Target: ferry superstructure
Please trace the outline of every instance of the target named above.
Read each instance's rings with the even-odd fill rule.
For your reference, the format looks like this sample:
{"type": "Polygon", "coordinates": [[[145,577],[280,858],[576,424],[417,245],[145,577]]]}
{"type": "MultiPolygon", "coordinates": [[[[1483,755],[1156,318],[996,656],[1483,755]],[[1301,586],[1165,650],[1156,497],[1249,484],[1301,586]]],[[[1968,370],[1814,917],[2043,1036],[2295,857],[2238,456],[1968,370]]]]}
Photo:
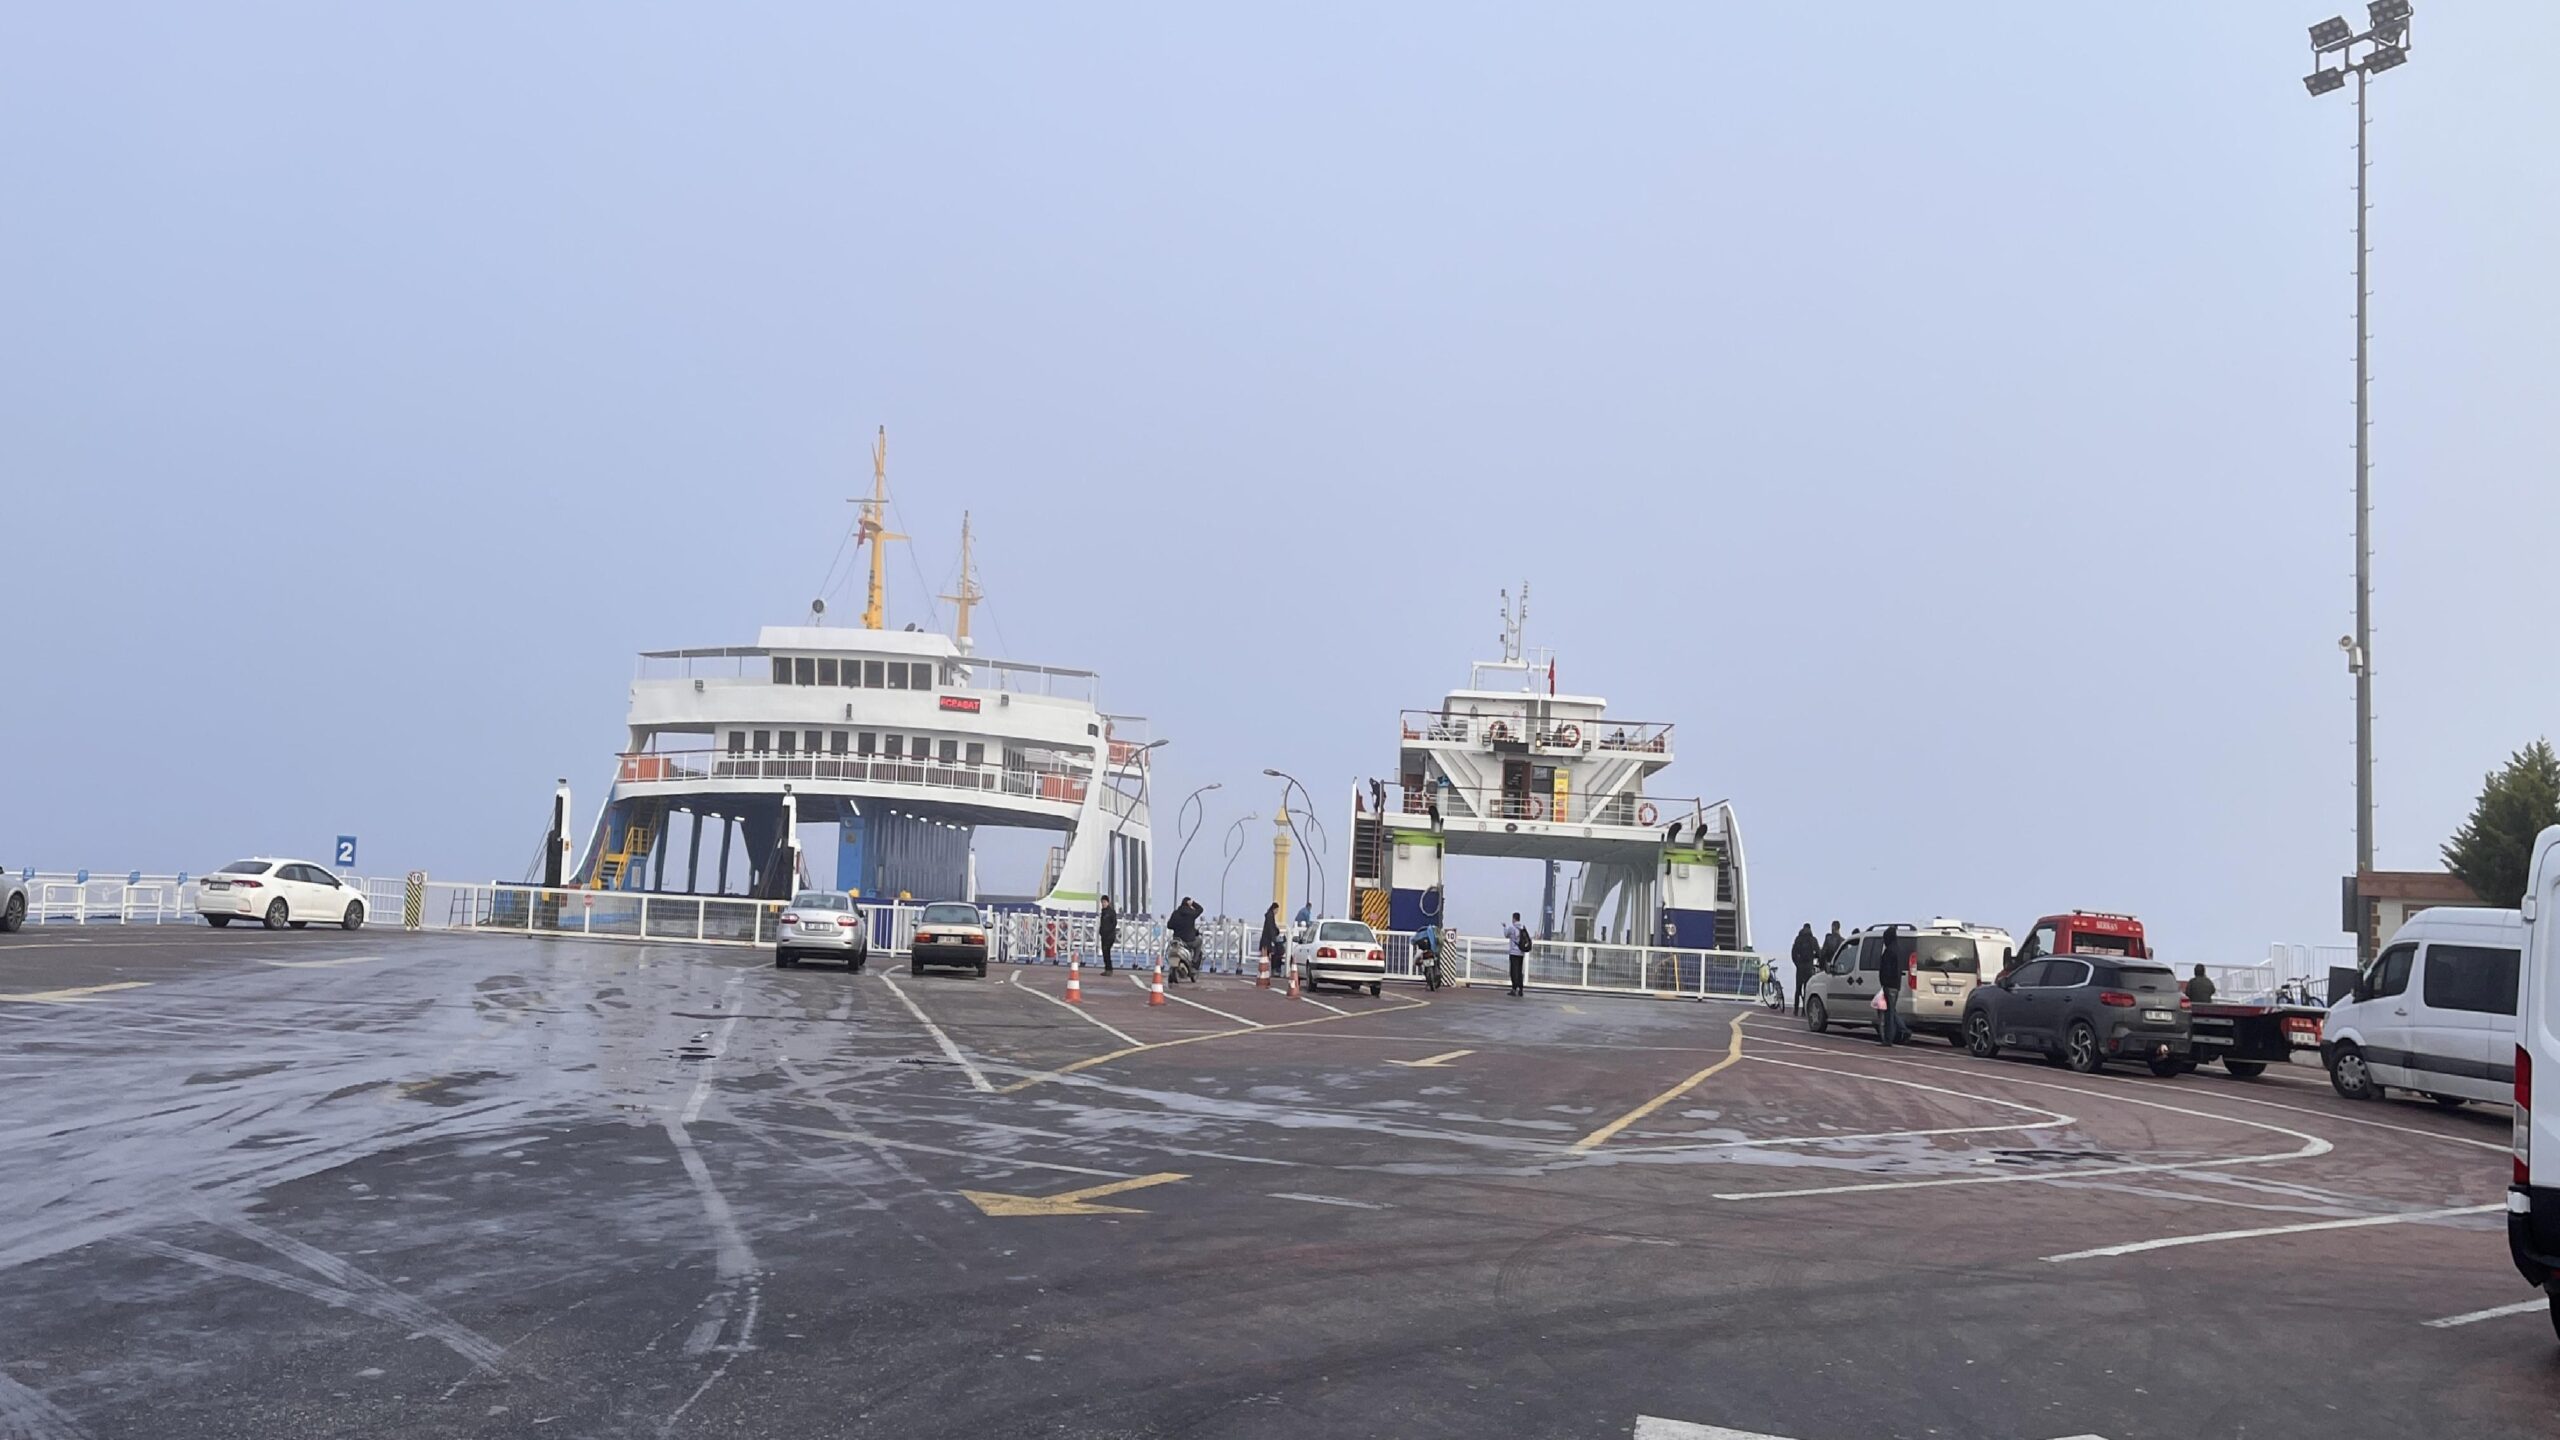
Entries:
{"type": "Polygon", "coordinates": [[[1148,914],[1151,837],[1147,799],[1150,743],[1143,718],[1105,713],[1094,672],[976,656],[968,635],[969,609],[980,601],[964,538],[956,633],[886,628],[880,544],[896,537],[885,530],[885,452],[875,451],[876,485],[855,538],[872,549],[870,597],[860,627],[814,623],[763,627],[752,645],[642,652],[609,794],[583,854],[568,864],[568,884],[602,890],[785,896],[809,877],[799,841],[802,826],[834,827],[836,885],[865,898],[980,899],[973,845],[980,827],[1017,827],[1056,833],[1036,893],[1015,897],[1063,910],[1093,909],[1106,892],[1126,914],[1148,914]]]}
{"type": "Polygon", "coordinates": [[[1552,938],[1700,950],[1748,950],[1751,941],[1740,825],[1730,802],[1655,794],[1647,787],[1675,758],[1673,725],[1612,718],[1604,697],[1559,692],[1552,655],[1522,646],[1526,585],[1515,607],[1506,597],[1502,658],[1473,664],[1467,685],[1447,692],[1437,708],[1402,712],[1396,782],[1378,782],[1355,808],[1350,884],[1359,917],[1392,931],[1441,922],[1443,868],[1450,854],[1513,857],[1548,862],[1549,888],[1538,931],[1552,938]],[[1553,882],[1564,863],[1580,866],[1558,916],[1553,882]]]}

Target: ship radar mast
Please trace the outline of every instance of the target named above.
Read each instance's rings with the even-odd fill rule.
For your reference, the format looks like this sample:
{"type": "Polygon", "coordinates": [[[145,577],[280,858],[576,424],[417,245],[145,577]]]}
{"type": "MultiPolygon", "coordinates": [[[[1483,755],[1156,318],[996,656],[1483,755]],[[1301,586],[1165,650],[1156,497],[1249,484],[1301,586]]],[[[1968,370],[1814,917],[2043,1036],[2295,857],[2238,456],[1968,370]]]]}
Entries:
{"type": "Polygon", "coordinates": [[[856,533],[856,545],[870,545],[870,565],[866,608],[863,613],[863,627],[874,631],[885,629],[885,557],[883,542],[909,538],[886,529],[887,500],[885,474],[886,444],[884,425],[879,428],[872,453],[876,486],[872,496],[853,501],[862,507],[856,533]]]}
{"type": "Polygon", "coordinates": [[[954,637],[960,651],[965,655],[971,652],[970,620],[973,608],[986,598],[975,581],[972,559],[972,528],[970,512],[964,511],[964,517],[959,580],[957,593],[938,597],[954,604],[957,616],[954,637]]]}
{"type": "Polygon", "coordinates": [[[1524,579],[1516,603],[1508,589],[1502,591],[1501,615],[1503,626],[1501,637],[1501,664],[1520,664],[1524,656],[1523,637],[1529,610],[1530,584],[1524,579]]]}

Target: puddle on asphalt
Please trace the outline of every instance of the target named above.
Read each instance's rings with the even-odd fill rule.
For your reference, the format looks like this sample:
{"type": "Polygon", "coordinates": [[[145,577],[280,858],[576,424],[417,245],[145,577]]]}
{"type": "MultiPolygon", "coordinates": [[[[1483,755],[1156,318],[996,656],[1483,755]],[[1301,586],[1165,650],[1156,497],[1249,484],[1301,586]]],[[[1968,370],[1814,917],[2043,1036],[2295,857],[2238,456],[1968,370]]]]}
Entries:
{"type": "Polygon", "coordinates": [[[230,1070],[203,1072],[189,1076],[182,1083],[189,1086],[228,1083],[257,1077],[290,1068],[291,1061],[276,1061],[260,1064],[254,1064],[230,1070]]]}

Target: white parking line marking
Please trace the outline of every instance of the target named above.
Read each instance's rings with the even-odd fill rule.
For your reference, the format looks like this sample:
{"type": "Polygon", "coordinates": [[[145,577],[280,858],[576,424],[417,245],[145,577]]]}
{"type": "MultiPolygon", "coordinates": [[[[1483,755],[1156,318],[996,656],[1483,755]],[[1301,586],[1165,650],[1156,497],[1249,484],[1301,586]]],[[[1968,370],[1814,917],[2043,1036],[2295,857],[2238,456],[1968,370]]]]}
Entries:
{"type": "Polygon", "coordinates": [[[1305,1193],[1273,1192],[1270,1197],[1280,1199],[1332,1206],[1373,1210],[1385,1210],[1393,1207],[1385,1205],[1337,1197],[1305,1193]]]}
{"type": "Polygon", "coordinates": [[[2291,1234],[2368,1227],[2498,1212],[2504,1211],[2504,1203],[2374,1216],[2164,1238],[2041,1257],[2050,1263],[2095,1258],[2105,1258],[2193,1245],[2291,1234]]]}
{"type": "Polygon", "coordinates": [[[1301,992],[1300,999],[1307,1003],[1332,1012],[1338,1015],[1345,1015],[1353,1013],[1315,999],[1310,993],[1301,992]]]}
{"type": "Polygon", "coordinates": [[[1079,1006],[1070,1004],[1041,990],[1023,985],[1021,981],[1021,973],[1018,969],[1011,980],[1014,987],[1026,993],[1045,1000],[1066,1010],[1129,1045],[1141,1044],[1135,1038],[1101,1020],[1079,1006]]]}
{"type": "MultiPolygon", "coordinates": [[[[1258,1029],[1265,1028],[1262,1022],[1250,1020],[1178,995],[1168,986],[1166,993],[1167,999],[1193,1007],[1248,1028],[1258,1029]]],[[[1132,980],[1142,992],[1150,989],[1149,980],[1133,975],[1132,980]]]]}
{"type": "Polygon", "coordinates": [[[136,988],[145,988],[152,982],[117,982],[90,986],[44,991],[0,995],[0,1003],[57,1004],[85,1003],[89,999],[102,994],[136,988]]]}
{"type": "Polygon", "coordinates": [[[881,979],[905,1007],[930,1033],[945,1055],[961,1067],[968,1075],[974,1088],[982,1092],[992,1092],[994,1088],[979,1068],[966,1057],[953,1042],[890,977],[884,974],[881,979]]]}
{"type": "Polygon", "coordinates": [[[2451,1328],[2491,1319],[2543,1311],[2555,1302],[2537,1299],[2529,1301],[2422,1322],[2427,1328],[2451,1328]]]}
{"type": "Polygon", "coordinates": [[[1632,1434],[1632,1440],[1788,1440],[1781,1436],[1650,1416],[1638,1416],[1632,1434]]]}

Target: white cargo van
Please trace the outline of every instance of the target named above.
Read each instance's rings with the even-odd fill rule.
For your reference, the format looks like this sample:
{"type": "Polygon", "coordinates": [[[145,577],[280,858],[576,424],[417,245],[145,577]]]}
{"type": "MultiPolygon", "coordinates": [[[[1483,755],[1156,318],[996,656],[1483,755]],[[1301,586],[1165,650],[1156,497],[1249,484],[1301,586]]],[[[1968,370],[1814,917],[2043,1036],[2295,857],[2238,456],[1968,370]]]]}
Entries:
{"type": "MultiPolygon", "coordinates": [[[[2013,953],[2012,937],[2005,930],[1946,917],[1902,925],[1897,943],[1906,969],[1905,988],[1896,1000],[1913,1032],[1933,1034],[1961,1047],[1965,1002],[1976,986],[1996,978],[2013,953]]],[[[1819,1034],[1832,1025],[1875,1026],[1874,1002],[1886,926],[1878,923],[1850,933],[1829,968],[1813,972],[1802,1001],[1808,1027],[1819,1034]]]]}
{"type": "Polygon", "coordinates": [[[2471,1101],[2507,1103],[2513,1095],[2519,966],[2525,926],[2518,910],[2437,906],[2411,916],[2358,975],[2352,993],[2330,1009],[2322,1033],[2322,1056],[2337,1092],[2350,1099],[2379,1099],[2393,1088],[2415,1091],[2450,1109],[2471,1101]]]}
{"type": "Polygon", "coordinates": [[[2553,1327],[2560,1334],[2560,826],[2544,830],[2535,843],[2529,882],[2522,903],[2525,939],[2513,1065],[2514,1124],[2512,1182],[2508,1197],[2508,1229],[2512,1258],[2527,1282],[2549,1292],[2553,1327]],[[2535,1103],[2534,1075],[2549,1077],[2539,1104],[2535,1103]]]}

